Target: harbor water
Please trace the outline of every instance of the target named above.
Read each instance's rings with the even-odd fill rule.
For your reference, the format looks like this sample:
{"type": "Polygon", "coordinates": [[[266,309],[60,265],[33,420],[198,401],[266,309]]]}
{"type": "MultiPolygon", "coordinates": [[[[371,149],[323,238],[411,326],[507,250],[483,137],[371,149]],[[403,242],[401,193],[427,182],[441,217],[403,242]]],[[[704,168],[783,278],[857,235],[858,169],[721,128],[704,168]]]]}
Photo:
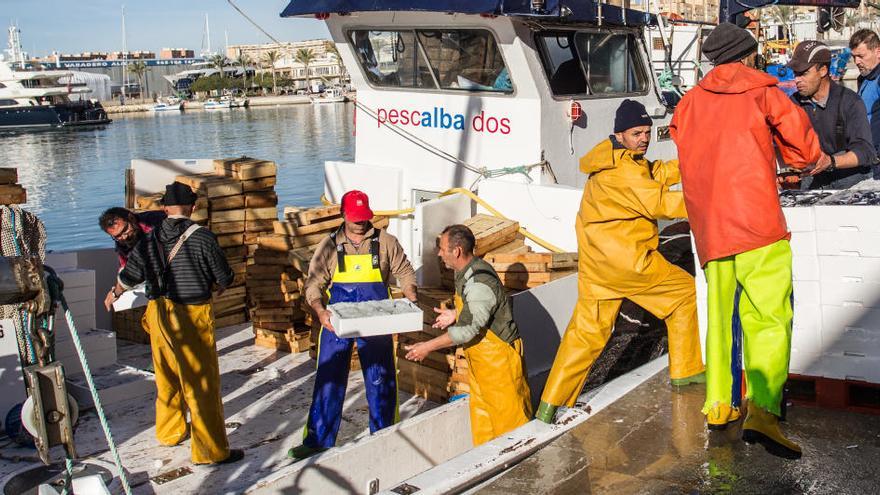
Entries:
{"type": "Polygon", "coordinates": [[[18,169],[20,183],[27,189],[28,203],[23,207],[41,216],[48,233],[47,249],[64,250],[112,246],[112,240],[98,228],[97,219],[105,208],[124,205],[124,172],[133,158],[158,159],[220,158],[245,155],[275,161],[278,166],[278,184],[279,208],[285,205],[309,206],[318,204],[323,190],[323,163],[327,160],[354,160],[353,116],[354,106],[349,104],[299,105],[216,111],[169,112],[113,115],[114,122],[103,128],[6,134],[0,136],[0,161],[3,167],[14,167],[18,169]]]}

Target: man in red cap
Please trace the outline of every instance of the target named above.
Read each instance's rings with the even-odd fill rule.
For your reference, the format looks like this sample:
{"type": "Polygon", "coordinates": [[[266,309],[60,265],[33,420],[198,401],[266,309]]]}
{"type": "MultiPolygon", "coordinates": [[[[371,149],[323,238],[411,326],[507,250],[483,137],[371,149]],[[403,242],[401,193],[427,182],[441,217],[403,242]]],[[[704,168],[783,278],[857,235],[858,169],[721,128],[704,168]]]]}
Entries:
{"type": "Polygon", "coordinates": [[[398,420],[397,390],[393,340],[391,335],[354,338],[338,338],[334,332],[324,300],[325,293],[330,295],[328,303],[380,300],[389,298],[389,283],[394,277],[408,299],[415,302],[417,298],[415,273],[397,239],[383,230],[375,228],[371,222],[373,215],[367,195],[361,191],[353,190],[346,193],[341,199],[342,226],[318,245],[309,265],[309,272],[304,289],[306,300],[320,320],[322,326],[318,346],[318,363],[312,401],[302,445],[289,449],[288,457],[302,459],[334,446],[339,428],[350,366],[352,346],[356,340],[365,385],[370,417],[369,424],[371,432],[390,426],[398,420]]]}

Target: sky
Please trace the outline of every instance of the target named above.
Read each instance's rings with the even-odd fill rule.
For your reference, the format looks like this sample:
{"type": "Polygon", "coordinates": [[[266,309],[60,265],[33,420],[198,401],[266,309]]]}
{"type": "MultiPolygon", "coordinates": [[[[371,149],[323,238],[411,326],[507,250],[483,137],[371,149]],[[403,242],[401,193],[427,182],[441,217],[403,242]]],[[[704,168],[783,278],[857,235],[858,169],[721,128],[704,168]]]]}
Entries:
{"type": "MultiPolygon", "coordinates": [[[[0,22],[4,23],[0,49],[6,49],[6,27],[15,22],[20,29],[23,50],[34,56],[45,56],[54,50],[63,53],[77,53],[85,51],[117,51],[122,49],[122,6],[125,6],[126,39],[128,51],[143,50],[159,52],[162,47],[193,49],[198,54],[204,42],[205,14],[209,17],[211,45],[215,51],[225,45],[224,32],[228,34],[229,45],[272,42],[224,0],[0,0],[0,22]]],[[[236,5],[271,35],[281,41],[295,41],[330,37],[323,22],[312,19],[282,18],[278,16],[287,4],[287,0],[233,0],[236,5]]]]}

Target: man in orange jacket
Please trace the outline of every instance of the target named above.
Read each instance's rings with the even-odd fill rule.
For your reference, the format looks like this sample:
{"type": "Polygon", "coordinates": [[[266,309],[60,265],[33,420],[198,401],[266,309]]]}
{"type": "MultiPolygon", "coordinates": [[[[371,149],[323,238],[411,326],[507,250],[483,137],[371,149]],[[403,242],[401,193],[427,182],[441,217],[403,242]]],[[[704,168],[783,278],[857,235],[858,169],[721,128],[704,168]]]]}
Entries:
{"type": "Polygon", "coordinates": [[[783,386],[787,378],[791,344],[792,288],[790,237],[778,198],[774,144],[784,162],[800,170],[816,162],[815,173],[827,168],[831,160],[821,153],[817,137],[806,114],[776,87],[775,78],[751,68],[758,44],[749,32],[727,22],[717,26],[703,44],[703,52],[716,67],[683,97],[674,114],[670,131],[678,147],[684,197],[699,257],[708,283],[707,396],[703,410],[710,428],[723,428],[740,417],[740,351],[745,364],[749,406],[743,429],[743,439],[750,443],[757,441],[774,454],[789,458],[800,458],[800,447],[785,437],[778,426],[783,386]]]}

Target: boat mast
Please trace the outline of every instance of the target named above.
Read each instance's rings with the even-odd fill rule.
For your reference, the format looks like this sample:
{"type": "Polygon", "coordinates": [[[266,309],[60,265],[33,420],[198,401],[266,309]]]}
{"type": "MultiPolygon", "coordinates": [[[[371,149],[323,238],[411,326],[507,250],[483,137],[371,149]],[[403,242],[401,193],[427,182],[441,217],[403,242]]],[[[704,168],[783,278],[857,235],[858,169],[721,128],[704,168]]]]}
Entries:
{"type": "Polygon", "coordinates": [[[207,47],[207,53],[209,57],[212,53],[210,35],[210,31],[208,15],[206,12],[205,17],[206,24],[205,25],[206,29],[207,47]]]}
{"type": "Polygon", "coordinates": [[[126,62],[127,54],[126,37],[125,14],[125,8],[122,4],[122,90],[123,102],[126,96],[127,76],[127,69],[126,62]]]}

